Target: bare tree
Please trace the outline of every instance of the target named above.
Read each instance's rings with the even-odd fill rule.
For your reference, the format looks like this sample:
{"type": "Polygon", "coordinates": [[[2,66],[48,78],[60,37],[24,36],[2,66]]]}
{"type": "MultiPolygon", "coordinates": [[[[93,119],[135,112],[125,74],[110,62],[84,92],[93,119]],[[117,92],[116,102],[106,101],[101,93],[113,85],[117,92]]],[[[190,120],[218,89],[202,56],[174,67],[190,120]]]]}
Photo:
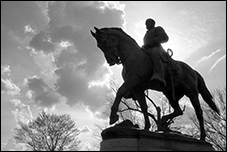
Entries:
{"type": "MultiPolygon", "coordinates": [[[[220,115],[217,114],[208,107],[208,105],[203,104],[204,121],[205,131],[207,135],[206,140],[212,144],[215,149],[215,150],[222,151],[226,151],[226,88],[222,89],[217,89],[213,92],[213,96],[216,101],[219,105],[220,113],[220,115]]],[[[195,137],[199,137],[199,124],[194,114],[191,118],[190,118],[193,123],[195,127],[191,127],[195,129],[188,131],[195,137]]]]}
{"type": "MultiPolygon", "coordinates": [[[[166,97],[162,99],[160,106],[157,106],[154,102],[149,96],[148,91],[145,91],[145,95],[147,100],[148,106],[148,115],[151,119],[151,126],[150,130],[152,131],[161,130],[166,131],[170,131],[170,129],[175,129],[173,130],[177,131],[181,128],[176,127],[172,127],[171,124],[173,124],[174,120],[178,119],[180,117],[174,119],[167,122],[166,123],[164,127],[162,123],[161,125],[162,120],[162,116],[169,114],[173,112],[173,110],[168,102],[168,100],[166,97]]],[[[118,111],[119,117],[119,121],[122,121],[127,119],[131,120],[133,124],[135,124],[144,125],[142,111],[139,104],[138,104],[136,100],[122,98],[121,101],[121,105],[120,103],[118,111]]],[[[111,87],[113,92],[116,93],[119,87],[112,81],[111,83],[111,87]]],[[[112,106],[114,101],[114,97],[109,97],[108,99],[109,103],[108,106],[110,107],[112,106]]],[[[183,112],[185,109],[185,105],[183,108],[183,112]]],[[[139,126],[142,128],[143,128],[143,126],[139,126]]]]}
{"type": "MultiPolygon", "coordinates": [[[[215,150],[226,150],[226,89],[222,90],[217,89],[213,95],[217,101],[214,103],[219,103],[221,114],[220,116],[213,112],[205,103],[202,107],[205,115],[204,122],[206,128],[207,136],[207,141],[214,145],[215,150]]],[[[143,118],[141,109],[138,103],[131,99],[126,99],[122,98],[118,111],[119,117],[119,122],[127,119],[131,120],[135,124],[143,124],[143,118]]],[[[167,114],[172,113],[172,109],[168,102],[168,98],[162,98],[160,106],[157,106],[149,97],[147,92],[146,95],[148,106],[148,114],[151,119],[151,126],[150,131],[156,131],[159,127],[162,116],[167,114]],[[155,110],[149,110],[153,108],[151,106],[155,107],[155,110]]],[[[184,134],[199,139],[200,135],[199,125],[195,116],[192,119],[194,126],[188,128],[189,124],[182,124],[178,127],[174,127],[170,125],[177,119],[180,119],[181,117],[174,118],[169,124],[169,128],[174,131],[178,132],[182,129],[184,130],[184,134]]],[[[101,131],[108,127],[97,126],[99,131],[95,136],[98,141],[101,141],[101,137],[100,135],[101,131]]],[[[108,100],[108,110],[112,106],[114,101],[114,97],[110,97],[106,100],[108,100]]],[[[113,93],[116,93],[118,88],[114,82],[111,85],[113,93]]],[[[185,111],[186,106],[184,104],[182,111],[185,111]]],[[[108,116],[110,114],[104,113],[108,116]]]]}
{"type": "Polygon", "coordinates": [[[23,123],[20,123],[19,127],[14,128],[14,133],[13,138],[16,143],[20,143],[25,145],[28,150],[37,151],[66,151],[72,150],[74,151],[79,150],[79,146],[80,142],[77,137],[79,135],[79,131],[73,120],[71,119],[70,115],[64,114],[65,115],[48,114],[43,111],[42,111],[36,119],[31,121],[27,124],[23,123]]]}
{"type": "MultiPolygon", "coordinates": [[[[122,98],[119,107],[118,111],[119,117],[119,122],[129,119],[133,124],[138,124],[140,128],[143,128],[144,123],[142,111],[139,104],[135,100],[122,98]]],[[[161,119],[162,116],[171,113],[173,109],[171,107],[168,102],[167,98],[162,98],[162,100],[160,106],[157,106],[149,97],[148,92],[146,92],[146,96],[148,100],[148,114],[152,121],[151,120],[151,125],[150,129],[151,131],[155,131],[158,129],[158,125],[160,125],[161,119]]],[[[102,125],[104,126],[96,125],[97,129],[94,134],[93,134],[97,141],[97,144],[94,144],[92,149],[99,149],[100,147],[100,143],[102,140],[100,135],[103,129],[109,128],[107,124],[102,125]]],[[[106,105],[107,109],[111,109],[111,107],[113,104],[115,96],[108,96],[107,99],[108,103],[106,105]]],[[[119,88],[112,80],[110,85],[113,93],[116,93],[118,88],[119,88]]],[[[170,126],[170,128],[175,130],[176,131],[180,130],[179,128],[170,126]]],[[[102,113],[108,117],[109,117],[109,113],[106,111],[107,112],[102,113]]],[[[175,118],[173,121],[169,123],[169,125],[174,122],[175,118]]]]}

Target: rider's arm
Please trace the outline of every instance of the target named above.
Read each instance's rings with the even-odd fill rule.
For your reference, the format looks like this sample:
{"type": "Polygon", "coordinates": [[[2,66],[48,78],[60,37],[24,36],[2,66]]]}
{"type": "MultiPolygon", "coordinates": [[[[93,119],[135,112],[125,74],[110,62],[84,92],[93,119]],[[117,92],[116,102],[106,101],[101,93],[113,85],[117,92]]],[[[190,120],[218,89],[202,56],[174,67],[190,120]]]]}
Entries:
{"type": "Polygon", "coordinates": [[[158,26],[157,28],[156,26],[156,30],[155,28],[156,32],[155,30],[157,37],[156,36],[153,40],[154,42],[153,43],[155,44],[159,44],[167,42],[169,39],[168,35],[166,33],[162,27],[158,26]]]}
{"type": "Polygon", "coordinates": [[[149,40],[148,41],[147,34],[149,33],[146,33],[143,39],[143,44],[145,45],[142,45],[142,48],[146,49],[152,46],[153,44],[153,42],[149,40]]]}
{"type": "Polygon", "coordinates": [[[151,40],[150,36],[151,37],[149,34],[151,33],[147,32],[144,37],[143,42],[144,40],[144,45],[142,46],[145,50],[146,49],[150,47],[152,47],[156,44],[153,42],[155,42],[153,37],[151,40]]]}
{"type": "Polygon", "coordinates": [[[165,32],[163,28],[158,26],[157,28],[156,26],[155,33],[156,36],[154,38],[150,39],[146,38],[146,35],[144,38],[144,44],[143,46],[145,49],[153,46],[158,46],[162,43],[163,43],[167,42],[169,38],[167,34],[165,32]]]}

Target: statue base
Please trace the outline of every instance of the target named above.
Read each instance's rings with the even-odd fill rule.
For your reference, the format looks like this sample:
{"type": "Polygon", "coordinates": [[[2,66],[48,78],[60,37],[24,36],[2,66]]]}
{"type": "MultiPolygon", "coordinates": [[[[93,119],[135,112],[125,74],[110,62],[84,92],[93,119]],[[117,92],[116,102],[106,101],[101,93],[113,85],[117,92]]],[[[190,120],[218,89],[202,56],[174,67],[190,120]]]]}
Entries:
{"type": "Polygon", "coordinates": [[[214,151],[214,150],[211,144],[207,143],[208,142],[198,140],[186,135],[184,135],[177,133],[157,133],[139,129],[134,127],[115,126],[106,129],[102,131],[101,136],[102,136],[102,140],[100,144],[100,151],[214,151]]]}

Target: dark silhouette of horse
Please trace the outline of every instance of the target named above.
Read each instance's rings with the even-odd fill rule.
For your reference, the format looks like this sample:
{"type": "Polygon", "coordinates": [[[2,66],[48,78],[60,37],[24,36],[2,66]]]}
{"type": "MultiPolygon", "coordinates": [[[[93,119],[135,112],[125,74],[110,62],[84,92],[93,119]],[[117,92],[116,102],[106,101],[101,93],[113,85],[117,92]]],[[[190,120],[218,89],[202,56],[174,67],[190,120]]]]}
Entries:
{"type": "Polygon", "coordinates": [[[171,106],[174,110],[174,112],[170,114],[166,115],[161,118],[163,123],[173,119],[173,118],[183,114],[178,102],[185,94],[189,98],[195,110],[196,115],[200,125],[200,140],[205,140],[206,134],[205,134],[202,110],[200,104],[198,97],[199,93],[201,94],[204,100],[213,110],[219,114],[219,111],[214,102],[213,98],[208,89],[203,78],[200,74],[185,63],[180,61],[176,61],[169,57],[169,63],[164,64],[165,78],[167,85],[165,86],[158,85],[158,83],[154,81],[149,81],[153,73],[152,66],[153,68],[153,63],[148,54],[145,53],[142,49],[136,42],[136,41],[127,34],[120,28],[113,27],[111,28],[103,28],[99,29],[94,27],[96,32],[91,31],[92,36],[96,39],[97,45],[102,51],[109,65],[111,66],[115,64],[122,64],[123,66],[122,75],[124,82],[118,90],[113,104],[111,108],[110,120],[109,125],[113,124],[120,118],[117,114],[118,108],[122,97],[129,98],[135,98],[140,105],[144,116],[145,124],[145,128],[143,129],[149,130],[150,126],[150,123],[147,110],[147,103],[146,103],[144,91],[148,89],[151,89],[163,92],[163,93],[168,99],[171,106]],[[173,72],[169,69],[170,63],[174,63],[179,68],[178,72],[173,72]]]}

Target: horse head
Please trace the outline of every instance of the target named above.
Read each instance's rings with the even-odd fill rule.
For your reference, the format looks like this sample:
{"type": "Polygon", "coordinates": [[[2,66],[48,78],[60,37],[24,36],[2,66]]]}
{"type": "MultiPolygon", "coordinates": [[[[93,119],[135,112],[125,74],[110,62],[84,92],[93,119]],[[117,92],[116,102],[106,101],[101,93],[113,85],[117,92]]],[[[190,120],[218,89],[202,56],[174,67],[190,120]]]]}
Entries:
{"type": "Polygon", "coordinates": [[[103,52],[108,64],[111,66],[115,64],[119,64],[121,63],[118,51],[118,38],[112,35],[108,34],[105,30],[99,29],[95,27],[94,28],[96,32],[90,31],[92,35],[96,40],[97,41],[97,45],[101,50],[103,52]]]}

